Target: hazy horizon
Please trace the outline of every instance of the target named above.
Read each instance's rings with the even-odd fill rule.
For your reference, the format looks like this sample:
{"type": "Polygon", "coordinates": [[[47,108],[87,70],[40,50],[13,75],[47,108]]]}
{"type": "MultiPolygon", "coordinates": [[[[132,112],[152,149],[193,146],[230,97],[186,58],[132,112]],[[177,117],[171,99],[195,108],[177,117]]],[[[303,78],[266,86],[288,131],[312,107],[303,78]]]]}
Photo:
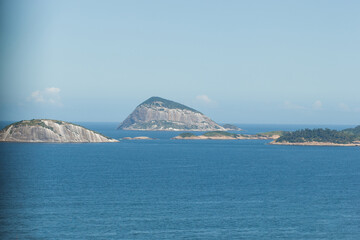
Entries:
{"type": "Polygon", "coordinates": [[[157,96],[181,103],[200,111],[215,121],[221,123],[254,124],[305,124],[360,125],[360,99],[358,91],[360,87],[360,17],[358,13],[360,1],[278,1],[274,2],[266,1],[183,1],[179,2],[157,1],[44,1],[6,0],[1,2],[0,30],[1,70],[0,112],[2,121],[16,121],[27,119],[45,118],[76,122],[122,122],[140,103],[153,96],[157,96]]]}

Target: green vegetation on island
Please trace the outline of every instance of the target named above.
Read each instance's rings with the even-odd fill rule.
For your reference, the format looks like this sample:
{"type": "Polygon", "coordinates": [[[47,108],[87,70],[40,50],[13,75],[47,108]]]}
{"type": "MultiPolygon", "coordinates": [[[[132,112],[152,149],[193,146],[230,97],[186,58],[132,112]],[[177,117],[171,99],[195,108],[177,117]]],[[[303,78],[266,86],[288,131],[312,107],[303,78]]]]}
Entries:
{"type": "Polygon", "coordinates": [[[305,129],[299,130],[292,132],[286,132],[280,137],[275,141],[278,143],[302,143],[311,142],[328,143],[345,144],[349,144],[359,139],[359,134],[357,134],[359,126],[352,129],[348,129],[340,131],[335,130],[318,128],[319,129],[305,129]]]}
{"type": "Polygon", "coordinates": [[[236,138],[240,135],[236,134],[223,131],[209,131],[211,132],[207,132],[203,134],[203,136],[208,137],[229,137],[236,138]]]}
{"type": "Polygon", "coordinates": [[[285,131],[268,131],[270,132],[266,132],[255,134],[258,136],[264,136],[269,137],[277,135],[278,136],[282,136],[286,133],[288,132],[285,131]]]}
{"type": "Polygon", "coordinates": [[[196,135],[190,132],[185,132],[173,138],[174,139],[201,139],[205,140],[210,139],[222,139],[226,140],[227,139],[231,140],[234,139],[238,139],[238,138],[240,135],[223,131],[210,131],[200,135],[196,135]]]}
{"type": "MultiPolygon", "coordinates": [[[[54,132],[54,131],[53,127],[46,125],[42,120],[38,119],[32,119],[30,120],[24,120],[16,122],[5,127],[4,130],[6,130],[11,126],[13,126],[13,128],[17,128],[21,126],[40,126],[48,129],[54,132]]],[[[11,133],[15,130],[13,129],[12,128],[10,133],[11,133]]]]}
{"type": "Polygon", "coordinates": [[[342,130],[342,132],[346,133],[350,135],[353,135],[354,136],[356,140],[360,140],[360,125],[353,128],[350,128],[342,130]]]}
{"type": "Polygon", "coordinates": [[[275,139],[279,137],[279,135],[266,136],[264,135],[257,135],[237,134],[224,131],[210,131],[200,135],[196,135],[192,133],[188,132],[185,132],[173,138],[174,139],[193,139],[206,140],[210,139],[217,140],[238,140],[243,139],[241,140],[247,139],[254,140],[259,139],[264,140],[275,139]]]}
{"type": "Polygon", "coordinates": [[[291,132],[287,131],[273,131],[255,134],[256,135],[238,134],[232,133],[224,131],[213,131],[207,132],[201,135],[194,135],[193,133],[187,132],[183,133],[173,139],[216,139],[232,140],[241,139],[260,139],[264,140],[275,139],[271,144],[299,145],[338,145],[355,146],[360,144],[360,126],[356,127],[343,130],[339,131],[335,130],[318,128],[319,129],[303,129],[291,132]]]}
{"type": "Polygon", "coordinates": [[[159,97],[151,97],[139,105],[150,105],[159,106],[171,109],[175,109],[188,110],[198,113],[200,113],[200,112],[192,108],[186,106],[182,104],[169,100],[159,97]],[[160,103],[157,102],[162,102],[160,103]]]}
{"type": "Polygon", "coordinates": [[[192,133],[188,132],[184,132],[186,133],[182,133],[178,136],[182,138],[187,138],[196,137],[196,135],[192,133]]]}

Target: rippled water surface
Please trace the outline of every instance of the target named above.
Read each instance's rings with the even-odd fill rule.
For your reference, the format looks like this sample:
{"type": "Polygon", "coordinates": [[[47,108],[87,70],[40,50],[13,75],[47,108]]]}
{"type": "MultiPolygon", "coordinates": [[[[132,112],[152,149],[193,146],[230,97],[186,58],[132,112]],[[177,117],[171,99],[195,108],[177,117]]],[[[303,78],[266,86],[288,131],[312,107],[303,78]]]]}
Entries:
{"type": "MultiPolygon", "coordinates": [[[[1,143],[1,186],[0,233],[2,239],[360,239],[360,147],[279,146],[267,145],[268,141],[258,140],[217,141],[211,140],[199,141],[193,140],[185,141],[168,139],[178,134],[163,132],[136,132],[116,131],[111,124],[88,124],[88,127],[113,137],[136,136],[144,135],[159,138],[155,140],[123,141],[119,143],[72,144],[47,144],[1,143]]],[[[277,130],[270,127],[258,126],[258,129],[277,130]]],[[[256,132],[256,126],[252,126],[251,131],[256,132]]]]}

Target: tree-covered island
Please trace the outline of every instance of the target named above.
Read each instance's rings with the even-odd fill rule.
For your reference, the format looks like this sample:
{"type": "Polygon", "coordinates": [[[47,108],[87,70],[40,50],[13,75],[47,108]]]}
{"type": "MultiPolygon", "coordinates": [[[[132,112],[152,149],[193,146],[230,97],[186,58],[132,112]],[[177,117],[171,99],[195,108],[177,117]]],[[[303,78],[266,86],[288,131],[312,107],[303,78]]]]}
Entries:
{"type": "Polygon", "coordinates": [[[293,145],[327,145],[350,146],[355,146],[360,145],[360,126],[356,126],[358,127],[345,129],[340,131],[336,130],[317,128],[319,129],[304,129],[298,130],[291,132],[284,132],[282,136],[270,143],[272,144],[293,145]]]}

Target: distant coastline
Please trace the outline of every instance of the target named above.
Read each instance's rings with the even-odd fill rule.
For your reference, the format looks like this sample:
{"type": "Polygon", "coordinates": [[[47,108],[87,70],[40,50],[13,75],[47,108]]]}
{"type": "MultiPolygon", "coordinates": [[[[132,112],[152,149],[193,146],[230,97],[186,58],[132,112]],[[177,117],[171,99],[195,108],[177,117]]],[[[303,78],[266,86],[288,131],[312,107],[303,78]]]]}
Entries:
{"type": "MultiPolygon", "coordinates": [[[[184,132],[178,129],[183,132],[176,136],[169,134],[167,139],[182,140],[273,140],[267,141],[263,144],[275,145],[302,146],[344,146],[360,147],[360,126],[355,127],[336,130],[326,128],[316,128],[312,129],[306,128],[298,130],[291,129],[263,132],[260,130],[252,131],[250,127],[249,134],[241,134],[237,131],[209,131],[204,133],[190,132],[184,132]]],[[[114,139],[109,138],[100,133],[100,129],[96,132],[82,127],[76,124],[71,124],[60,120],[38,119],[33,119],[13,123],[4,127],[0,132],[0,141],[7,142],[118,142],[118,140],[151,140],[162,139],[161,135],[153,134],[149,132],[162,132],[171,131],[164,129],[140,129],[138,134],[130,136],[126,136],[127,133],[122,134],[114,139]],[[142,134],[148,130],[148,136],[142,134]]],[[[89,128],[95,127],[88,124],[89,128]]]]}
{"type": "Polygon", "coordinates": [[[346,143],[341,143],[323,142],[294,142],[296,143],[288,142],[279,142],[273,141],[268,144],[275,145],[282,145],[299,146],[351,146],[360,146],[360,142],[346,143]]]}
{"type": "Polygon", "coordinates": [[[280,137],[279,135],[271,134],[270,133],[266,135],[264,134],[247,135],[243,134],[238,134],[222,131],[211,131],[205,133],[201,135],[196,135],[192,133],[188,132],[183,133],[177,136],[172,138],[172,139],[179,140],[244,140],[248,139],[259,140],[263,140],[276,139],[280,137]]]}
{"type": "Polygon", "coordinates": [[[319,129],[304,129],[298,130],[291,132],[285,132],[282,136],[270,143],[270,144],[281,145],[292,145],[315,146],[360,146],[360,126],[352,128],[348,128],[340,131],[335,130],[318,128],[319,129]]]}

